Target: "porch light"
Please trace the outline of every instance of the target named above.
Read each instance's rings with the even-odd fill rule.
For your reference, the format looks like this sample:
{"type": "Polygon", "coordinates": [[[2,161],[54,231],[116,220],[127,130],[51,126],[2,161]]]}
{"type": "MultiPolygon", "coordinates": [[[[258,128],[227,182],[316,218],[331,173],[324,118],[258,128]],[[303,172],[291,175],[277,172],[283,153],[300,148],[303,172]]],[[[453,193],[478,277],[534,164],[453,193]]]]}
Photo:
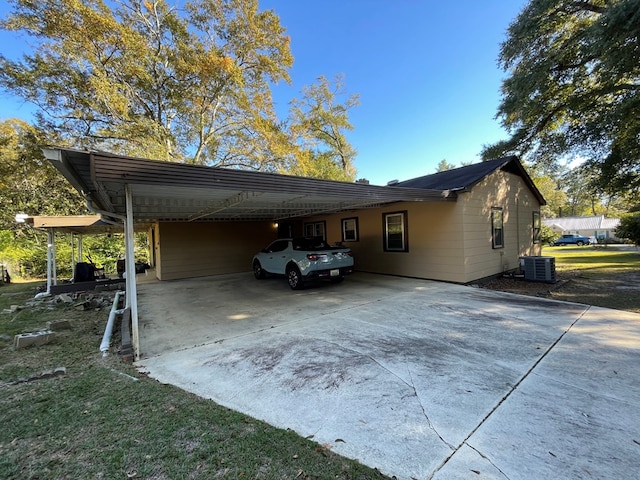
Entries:
{"type": "Polygon", "coordinates": [[[29,218],[29,215],[24,213],[19,213],[15,215],[15,222],[20,223],[25,223],[26,219],[29,218]]]}

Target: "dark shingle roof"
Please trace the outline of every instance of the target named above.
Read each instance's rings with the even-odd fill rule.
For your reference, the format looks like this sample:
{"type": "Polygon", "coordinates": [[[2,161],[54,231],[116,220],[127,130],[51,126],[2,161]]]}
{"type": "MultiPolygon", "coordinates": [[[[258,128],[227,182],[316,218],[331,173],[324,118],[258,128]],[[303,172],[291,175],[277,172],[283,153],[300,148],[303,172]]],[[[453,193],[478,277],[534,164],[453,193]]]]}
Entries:
{"type": "Polygon", "coordinates": [[[517,157],[513,156],[509,156],[440,172],[400,182],[394,186],[410,188],[417,188],[441,190],[467,191],[487,176],[497,170],[501,170],[521,176],[525,182],[540,201],[543,206],[546,203],[542,195],[536,187],[517,157]]]}

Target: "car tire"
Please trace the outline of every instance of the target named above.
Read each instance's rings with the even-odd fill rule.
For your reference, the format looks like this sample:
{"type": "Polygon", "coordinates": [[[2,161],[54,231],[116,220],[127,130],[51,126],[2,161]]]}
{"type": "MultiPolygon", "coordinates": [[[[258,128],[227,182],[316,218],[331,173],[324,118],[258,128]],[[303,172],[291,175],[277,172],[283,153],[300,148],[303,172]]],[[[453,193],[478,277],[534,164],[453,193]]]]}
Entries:
{"type": "Polygon", "coordinates": [[[292,290],[300,290],[304,288],[304,282],[301,274],[299,270],[296,266],[288,266],[286,270],[286,277],[289,285],[292,290]]]}
{"type": "Polygon", "coordinates": [[[332,277],[329,279],[331,284],[332,283],[337,284],[343,282],[345,277],[343,276],[339,276],[337,277],[332,277]]]}
{"type": "Polygon", "coordinates": [[[580,241],[579,241],[575,243],[577,244],[576,245],[580,247],[584,245],[584,242],[580,241]]]}
{"type": "Polygon", "coordinates": [[[558,243],[559,246],[564,246],[567,244],[563,243],[558,243]]]}
{"type": "Polygon", "coordinates": [[[256,279],[262,279],[266,278],[266,273],[265,271],[258,260],[255,260],[253,264],[253,272],[256,279]]]}

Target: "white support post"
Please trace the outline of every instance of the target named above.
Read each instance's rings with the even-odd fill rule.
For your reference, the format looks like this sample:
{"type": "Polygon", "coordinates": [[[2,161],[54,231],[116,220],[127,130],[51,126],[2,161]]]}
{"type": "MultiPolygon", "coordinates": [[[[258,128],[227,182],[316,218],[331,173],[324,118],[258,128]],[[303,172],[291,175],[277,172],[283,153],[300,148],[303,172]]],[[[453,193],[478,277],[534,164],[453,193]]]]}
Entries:
{"type": "Polygon", "coordinates": [[[75,271],[75,234],[71,232],[70,236],[71,258],[71,266],[72,276],[75,271]]]}
{"type": "Polygon", "coordinates": [[[56,256],[55,233],[55,229],[51,229],[50,246],[52,253],[52,273],[53,285],[57,285],[57,271],[56,256]]]}
{"type": "Polygon", "coordinates": [[[126,293],[126,303],[131,312],[132,334],[132,342],[134,350],[134,360],[140,360],[140,355],[138,321],[137,289],[136,284],[135,257],[134,250],[134,229],[133,206],[133,199],[130,185],[126,183],[125,188],[126,210],[125,234],[126,242],[125,247],[126,293]]]}
{"type": "Polygon", "coordinates": [[[78,258],[77,262],[79,263],[83,261],[83,239],[82,234],[79,235],[78,244],[78,258]]]}
{"type": "Polygon", "coordinates": [[[52,229],[47,229],[47,288],[46,292],[49,294],[51,290],[52,282],[52,269],[53,271],[52,264],[53,263],[52,256],[52,251],[53,239],[52,241],[53,234],[52,229]]]}

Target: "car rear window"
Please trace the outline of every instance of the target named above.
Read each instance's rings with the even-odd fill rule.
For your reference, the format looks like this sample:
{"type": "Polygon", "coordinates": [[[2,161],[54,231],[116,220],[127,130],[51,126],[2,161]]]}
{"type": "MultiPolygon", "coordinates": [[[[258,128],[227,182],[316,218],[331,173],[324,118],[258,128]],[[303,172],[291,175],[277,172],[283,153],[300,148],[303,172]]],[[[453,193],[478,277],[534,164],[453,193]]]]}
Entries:
{"type": "Polygon", "coordinates": [[[293,248],[296,250],[322,250],[331,248],[329,244],[320,237],[311,237],[309,238],[297,238],[293,240],[293,248]]]}

